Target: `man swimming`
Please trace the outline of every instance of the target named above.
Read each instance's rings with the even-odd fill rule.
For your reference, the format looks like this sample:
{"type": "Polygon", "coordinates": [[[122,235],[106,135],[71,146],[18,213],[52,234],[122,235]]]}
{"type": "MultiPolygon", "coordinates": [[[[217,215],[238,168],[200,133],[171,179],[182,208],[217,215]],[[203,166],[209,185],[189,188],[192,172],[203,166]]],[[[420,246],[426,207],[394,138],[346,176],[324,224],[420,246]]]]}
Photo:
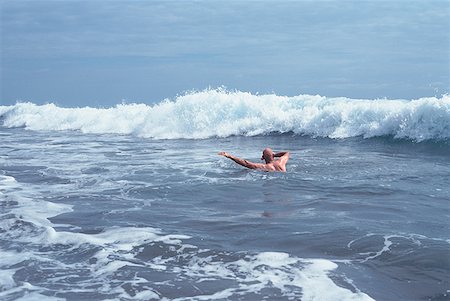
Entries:
{"type": "Polygon", "coordinates": [[[266,148],[263,152],[261,160],[265,160],[266,164],[258,163],[254,163],[231,155],[226,152],[219,152],[218,154],[232,160],[238,164],[250,169],[256,169],[264,171],[273,172],[279,171],[280,172],[286,172],[286,164],[289,159],[289,152],[284,152],[274,153],[271,148],[266,148]],[[273,158],[280,157],[280,159],[276,160],[273,158]]]}

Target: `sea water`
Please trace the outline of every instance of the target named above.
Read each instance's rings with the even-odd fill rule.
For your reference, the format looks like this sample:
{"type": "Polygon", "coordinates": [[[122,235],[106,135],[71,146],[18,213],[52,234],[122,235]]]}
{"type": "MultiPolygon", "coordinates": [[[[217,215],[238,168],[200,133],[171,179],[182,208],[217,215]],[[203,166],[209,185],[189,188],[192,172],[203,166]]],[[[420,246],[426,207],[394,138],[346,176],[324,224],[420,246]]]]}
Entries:
{"type": "Polygon", "coordinates": [[[122,104],[112,108],[61,108],[54,104],[40,105],[25,102],[0,108],[0,300],[449,300],[450,278],[450,232],[449,227],[450,195],[450,100],[448,96],[406,100],[359,100],[305,95],[290,97],[210,90],[186,95],[154,105],[122,104]],[[268,173],[246,169],[218,155],[217,151],[225,151],[257,163],[265,147],[291,152],[286,173],[268,173]]]}

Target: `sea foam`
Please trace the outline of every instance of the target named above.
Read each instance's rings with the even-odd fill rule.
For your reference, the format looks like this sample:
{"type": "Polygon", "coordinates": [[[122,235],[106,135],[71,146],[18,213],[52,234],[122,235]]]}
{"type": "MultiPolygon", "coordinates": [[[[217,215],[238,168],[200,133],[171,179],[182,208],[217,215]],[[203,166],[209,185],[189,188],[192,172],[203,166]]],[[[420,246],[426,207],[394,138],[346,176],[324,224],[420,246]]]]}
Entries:
{"type": "Polygon", "coordinates": [[[350,289],[339,286],[332,279],[338,264],[326,259],[304,259],[281,252],[245,252],[216,254],[207,249],[201,249],[185,242],[190,236],[179,234],[163,234],[161,230],[149,227],[112,227],[95,234],[57,230],[49,218],[59,214],[72,212],[72,206],[45,201],[38,193],[32,195],[33,189],[16,181],[14,177],[0,175],[0,203],[5,211],[0,217],[0,239],[15,242],[0,247],[0,300],[61,300],[79,298],[93,293],[97,294],[99,300],[168,300],[159,290],[165,285],[182,288],[181,283],[193,283],[196,295],[191,294],[171,299],[180,301],[197,300],[220,300],[234,297],[240,299],[249,295],[264,296],[268,290],[275,291],[290,300],[340,300],[373,301],[371,297],[352,285],[346,277],[342,279],[350,289]],[[29,265],[47,277],[30,277],[30,282],[17,280],[15,276],[29,265]],[[151,270],[170,280],[159,282],[148,280],[138,275],[151,270]],[[55,284],[61,298],[51,297],[55,284]],[[212,290],[207,284],[215,280],[217,284],[212,290]],[[73,262],[74,254],[79,256],[77,261],[73,262]]]}
{"type": "Polygon", "coordinates": [[[61,108],[54,104],[38,105],[31,103],[18,103],[12,106],[0,106],[0,119],[5,127],[24,127],[31,130],[76,130],[85,133],[133,135],[146,138],[167,139],[185,138],[196,139],[242,135],[250,136],[277,133],[291,133],[316,137],[343,138],[359,136],[366,138],[381,136],[390,136],[418,141],[431,140],[448,140],[450,136],[450,96],[445,95],[440,98],[432,97],[409,100],[329,98],[316,95],[301,95],[292,97],[272,95],[256,95],[240,91],[231,92],[219,89],[194,92],[152,105],[140,104],[120,104],[110,108],[61,108]]]}

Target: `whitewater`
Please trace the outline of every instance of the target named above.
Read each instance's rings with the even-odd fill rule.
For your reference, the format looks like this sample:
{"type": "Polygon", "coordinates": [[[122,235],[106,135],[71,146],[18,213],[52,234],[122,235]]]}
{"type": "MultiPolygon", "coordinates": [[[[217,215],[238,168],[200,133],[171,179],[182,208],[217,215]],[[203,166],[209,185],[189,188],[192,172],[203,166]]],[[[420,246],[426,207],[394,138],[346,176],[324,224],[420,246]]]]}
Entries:
{"type": "Polygon", "coordinates": [[[239,91],[231,92],[220,89],[194,92],[152,105],[140,104],[122,104],[109,108],[61,108],[54,104],[37,105],[32,103],[18,103],[12,106],[0,106],[0,116],[5,127],[24,127],[31,130],[78,130],[84,133],[103,133],[131,135],[142,137],[160,139],[177,139],[182,138],[199,139],[237,135],[253,136],[274,133],[290,133],[317,137],[346,138],[360,136],[367,138],[383,136],[390,136],[418,141],[431,140],[448,140],[450,136],[450,96],[421,98],[413,100],[401,100],[379,99],[369,100],[302,95],[292,97],[272,95],[255,95],[239,91]]]}
{"type": "Polygon", "coordinates": [[[204,300],[274,300],[331,301],[450,300],[450,232],[448,226],[450,215],[450,97],[446,95],[409,100],[331,98],[311,95],[288,96],[262,95],[217,89],[190,93],[154,104],[121,104],[108,108],[65,108],[52,103],[41,105],[25,102],[0,107],[0,300],[121,300],[199,301],[204,300]],[[218,155],[219,150],[259,163],[264,147],[291,152],[286,173],[269,173],[246,169],[218,155]]]}

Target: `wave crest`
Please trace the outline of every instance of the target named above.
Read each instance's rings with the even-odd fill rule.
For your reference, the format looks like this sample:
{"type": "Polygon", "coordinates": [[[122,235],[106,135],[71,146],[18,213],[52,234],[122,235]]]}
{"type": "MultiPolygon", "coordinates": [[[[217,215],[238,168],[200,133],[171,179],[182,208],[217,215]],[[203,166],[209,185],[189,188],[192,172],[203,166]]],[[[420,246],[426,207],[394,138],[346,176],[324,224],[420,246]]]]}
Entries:
{"type": "Polygon", "coordinates": [[[428,140],[448,140],[450,136],[450,96],[421,98],[414,100],[400,100],[378,99],[372,100],[341,98],[329,98],[316,95],[302,95],[291,97],[272,95],[256,95],[244,92],[230,92],[218,89],[195,92],[178,97],[173,101],[166,100],[155,105],[135,104],[122,104],[109,108],[61,108],[54,104],[38,105],[31,103],[19,103],[13,106],[0,106],[0,116],[5,127],[23,127],[33,130],[78,130],[84,133],[109,133],[126,134],[159,139],[226,137],[233,135],[246,135],[250,136],[273,133],[283,133],[292,132],[299,135],[308,135],[316,137],[345,138],[359,136],[367,138],[379,136],[391,136],[419,141],[428,140]]]}

